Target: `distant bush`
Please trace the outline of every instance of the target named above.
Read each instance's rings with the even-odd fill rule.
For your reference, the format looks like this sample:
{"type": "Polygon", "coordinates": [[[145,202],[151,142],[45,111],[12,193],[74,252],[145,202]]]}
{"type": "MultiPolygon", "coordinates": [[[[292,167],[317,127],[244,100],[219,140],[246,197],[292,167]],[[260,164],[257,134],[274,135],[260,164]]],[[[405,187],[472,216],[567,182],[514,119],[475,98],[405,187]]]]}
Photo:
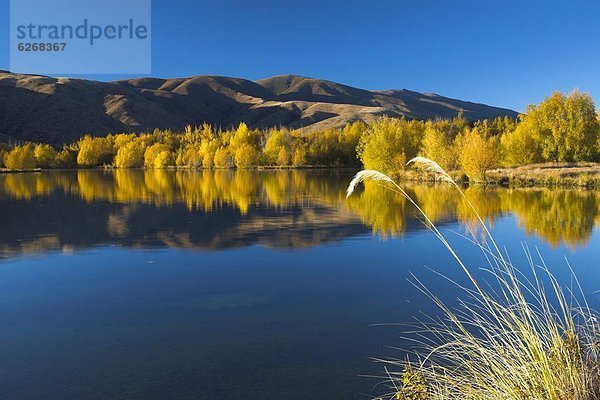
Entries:
{"type": "Polygon", "coordinates": [[[395,173],[405,169],[406,161],[416,156],[421,148],[421,141],[423,137],[425,129],[425,123],[418,121],[408,121],[405,119],[396,119],[384,117],[371,124],[361,139],[358,150],[359,155],[365,168],[379,170],[386,173],[395,173]]]}
{"type": "Polygon", "coordinates": [[[460,115],[452,120],[447,120],[431,121],[426,124],[422,146],[422,154],[431,159],[437,160],[438,164],[444,168],[451,171],[459,168],[458,149],[455,142],[458,135],[468,128],[468,122],[460,115]]]}
{"type": "Polygon", "coordinates": [[[560,93],[554,93],[539,104],[529,106],[526,113],[522,118],[520,126],[523,131],[522,135],[528,135],[533,138],[532,142],[539,148],[543,161],[552,161],[556,162],[589,161],[597,159],[598,151],[597,143],[600,136],[600,127],[593,100],[590,95],[575,91],[566,96],[560,93]]]}
{"type": "Polygon", "coordinates": [[[93,138],[90,136],[86,136],[80,140],[78,144],[79,148],[77,159],[77,165],[85,167],[91,167],[112,164],[114,155],[113,145],[113,141],[111,137],[103,138],[99,137],[93,138]]]}
{"type": "Polygon", "coordinates": [[[36,144],[34,147],[34,156],[36,160],[36,165],[41,168],[51,168],[57,166],[57,153],[55,149],[51,146],[47,144],[36,144]]]}
{"type": "Polygon", "coordinates": [[[256,148],[249,144],[245,143],[236,148],[234,159],[235,166],[239,168],[246,168],[258,165],[260,164],[260,154],[256,148]]]}
{"type": "Polygon", "coordinates": [[[289,165],[290,162],[290,158],[288,152],[285,147],[281,147],[279,151],[276,163],[279,166],[285,166],[289,165]]]}
{"type": "Polygon", "coordinates": [[[59,168],[75,168],[77,165],[77,151],[71,148],[65,146],[57,155],[57,159],[56,166],[59,168]]]}
{"type": "Polygon", "coordinates": [[[0,148],[0,167],[5,167],[5,162],[4,160],[6,156],[8,153],[8,151],[2,148],[0,148]]]}
{"type": "Polygon", "coordinates": [[[172,155],[169,151],[166,150],[161,152],[156,156],[154,160],[153,167],[159,169],[168,167],[174,165],[175,162],[172,155]]]}
{"type": "Polygon", "coordinates": [[[282,150],[285,152],[288,152],[291,146],[292,138],[288,130],[284,129],[273,129],[269,131],[267,139],[263,150],[267,165],[279,165],[279,156],[282,150]]]}
{"type": "Polygon", "coordinates": [[[115,158],[115,166],[118,168],[130,168],[141,167],[144,163],[145,145],[139,141],[133,141],[126,144],[118,150],[117,154],[115,158]]]}
{"type": "Polygon", "coordinates": [[[170,147],[163,143],[156,143],[146,149],[144,157],[144,166],[151,168],[155,167],[155,161],[158,155],[164,152],[170,153],[170,147]]]}
{"type": "Polygon", "coordinates": [[[221,147],[216,152],[214,158],[214,166],[220,168],[233,168],[235,165],[234,160],[230,152],[227,148],[221,147]]]}
{"type": "Polygon", "coordinates": [[[296,167],[304,166],[306,163],[306,150],[302,147],[297,147],[294,151],[292,162],[292,165],[296,167]]]}
{"type": "Polygon", "coordinates": [[[543,159],[541,155],[541,148],[539,143],[532,134],[531,130],[526,127],[525,124],[520,124],[516,129],[501,136],[501,145],[504,156],[503,160],[503,164],[507,166],[516,166],[541,162],[543,159]]]}
{"type": "Polygon", "coordinates": [[[471,181],[484,181],[486,170],[498,166],[500,159],[500,149],[498,137],[490,136],[482,127],[475,127],[460,135],[457,139],[459,143],[459,160],[461,168],[471,181]]]}
{"type": "Polygon", "coordinates": [[[4,158],[4,163],[7,169],[12,169],[17,170],[32,169],[36,167],[36,159],[34,153],[34,146],[29,144],[24,146],[16,147],[6,154],[4,158]]]}

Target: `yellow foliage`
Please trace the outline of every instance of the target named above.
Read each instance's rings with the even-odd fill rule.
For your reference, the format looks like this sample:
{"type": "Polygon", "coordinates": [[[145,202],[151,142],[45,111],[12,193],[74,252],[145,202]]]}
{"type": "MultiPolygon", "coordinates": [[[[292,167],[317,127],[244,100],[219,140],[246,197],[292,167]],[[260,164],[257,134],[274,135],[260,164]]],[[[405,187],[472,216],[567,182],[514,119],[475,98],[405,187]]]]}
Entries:
{"type": "Polygon", "coordinates": [[[263,152],[266,160],[267,164],[272,165],[276,164],[281,165],[278,161],[279,155],[282,149],[288,153],[292,138],[289,133],[286,129],[273,129],[269,131],[269,135],[266,141],[263,152]]]}
{"type": "Polygon", "coordinates": [[[424,131],[424,123],[419,121],[408,121],[404,119],[396,119],[384,117],[371,124],[366,132],[362,137],[358,149],[360,158],[363,164],[366,169],[374,169],[388,174],[397,172],[404,169],[406,160],[416,156],[419,150],[424,131]]]}
{"type": "Polygon", "coordinates": [[[165,168],[174,164],[174,162],[172,154],[167,150],[165,150],[161,152],[155,157],[153,167],[159,169],[165,168]]]}
{"type": "Polygon", "coordinates": [[[158,155],[164,152],[170,152],[169,146],[165,144],[161,143],[156,143],[146,149],[144,157],[144,164],[147,168],[151,168],[155,167],[155,161],[158,155]]]}
{"type": "Polygon", "coordinates": [[[57,153],[55,149],[51,146],[47,144],[36,144],[34,147],[34,156],[36,160],[36,165],[41,168],[50,168],[55,166],[57,161],[57,153]]]}
{"type": "Polygon", "coordinates": [[[459,159],[461,168],[471,181],[484,181],[486,170],[497,166],[500,159],[500,149],[497,137],[488,137],[478,126],[460,135],[457,139],[460,148],[459,153],[459,159]]]}
{"type": "Polygon", "coordinates": [[[531,130],[527,129],[526,122],[518,125],[514,131],[505,133],[500,139],[502,150],[504,156],[503,163],[507,166],[515,166],[536,163],[542,161],[539,144],[535,138],[531,133],[531,130]]]}
{"type": "Polygon", "coordinates": [[[77,158],[77,163],[79,166],[88,167],[100,166],[106,164],[110,164],[114,156],[112,138],[108,137],[106,138],[86,136],[79,141],[79,152],[77,158]]]}
{"type": "Polygon", "coordinates": [[[4,158],[4,162],[5,166],[9,169],[21,170],[28,169],[32,169],[36,167],[36,160],[34,154],[34,149],[32,145],[26,145],[24,146],[16,147],[6,154],[4,158]]]}
{"type": "Polygon", "coordinates": [[[143,166],[144,161],[145,145],[137,141],[133,141],[126,144],[118,150],[117,154],[115,158],[115,166],[118,168],[132,168],[139,167],[143,166]]]}
{"type": "Polygon", "coordinates": [[[214,166],[220,168],[233,168],[235,165],[234,160],[231,154],[227,148],[221,147],[216,151],[214,158],[214,166]]]}
{"type": "Polygon", "coordinates": [[[458,159],[457,150],[453,142],[441,128],[436,124],[428,123],[425,129],[425,133],[423,141],[423,147],[422,152],[424,156],[433,160],[434,160],[447,171],[452,171],[458,169],[458,159]]]}
{"type": "Polygon", "coordinates": [[[77,165],[77,151],[69,148],[65,146],[57,155],[57,167],[62,168],[75,168],[77,165]]]}
{"type": "Polygon", "coordinates": [[[250,144],[244,143],[237,148],[235,152],[235,165],[239,168],[246,168],[258,165],[260,155],[256,148],[250,144]]]}
{"type": "Polygon", "coordinates": [[[285,147],[281,147],[277,158],[277,165],[282,166],[286,166],[288,165],[290,161],[290,156],[289,158],[288,152],[285,147]]]}
{"type": "Polygon", "coordinates": [[[206,153],[208,154],[205,154],[202,160],[202,166],[205,168],[212,168],[214,165],[214,154],[210,153],[206,153]]]}
{"type": "Polygon", "coordinates": [[[294,152],[292,163],[294,167],[304,166],[306,163],[306,152],[304,148],[302,147],[297,147],[294,152]]]}

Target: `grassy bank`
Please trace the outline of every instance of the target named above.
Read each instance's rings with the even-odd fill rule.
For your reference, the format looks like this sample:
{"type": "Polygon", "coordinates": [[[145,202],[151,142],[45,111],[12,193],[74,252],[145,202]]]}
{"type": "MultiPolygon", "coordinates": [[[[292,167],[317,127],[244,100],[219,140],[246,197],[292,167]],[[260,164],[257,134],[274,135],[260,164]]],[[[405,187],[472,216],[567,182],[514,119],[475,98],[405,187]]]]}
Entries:
{"type": "MultiPolygon", "coordinates": [[[[595,189],[600,187],[600,163],[581,162],[579,163],[545,163],[533,164],[515,167],[490,169],[486,171],[484,180],[477,182],[470,181],[466,175],[459,171],[453,171],[448,174],[457,182],[464,184],[479,184],[509,187],[570,187],[595,189]]],[[[396,175],[396,179],[421,182],[434,182],[437,177],[433,174],[424,174],[420,171],[414,170],[408,170],[396,175]]]]}
{"type": "Polygon", "coordinates": [[[595,188],[600,187],[600,163],[581,162],[579,163],[552,163],[534,164],[510,168],[501,168],[488,170],[486,174],[488,180],[502,185],[517,186],[554,186],[595,188]]]}
{"type": "Polygon", "coordinates": [[[589,308],[579,283],[572,274],[570,287],[562,285],[549,270],[540,253],[534,254],[524,245],[525,256],[529,265],[523,268],[513,264],[505,250],[497,243],[478,211],[460,187],[436,162],[418,156],[410,162],[420,164],[423,170],[456,189],[478,221],[482,236],[475,234],[467,238],[477,251],[481,251],[488,264],[481,269],[467,265],[424,211],[409,193],[387,176],[377,171],[367,170],[358,173],[348,187],[347,196],[351,196],[356,186],[364,180],[374,181],[402,197],[417,209],[424,223],[452,256],[469,283],[463,286],[448,277],[448,284],[461,289],[458,306],[450,307],[414,275],[413,280],[416,287],[438,307],[440,315],[418,315],[403,336],[411,346],[405,359],[382,359],[389,393],[380,400],[529,400],[536,399],[559,400],[594,400],[600,398],[600,368],[598,348],[600,333],[597,314],[589,308]],[[482,279],[475,276],[477,270],[488,275],[482,279]]]}

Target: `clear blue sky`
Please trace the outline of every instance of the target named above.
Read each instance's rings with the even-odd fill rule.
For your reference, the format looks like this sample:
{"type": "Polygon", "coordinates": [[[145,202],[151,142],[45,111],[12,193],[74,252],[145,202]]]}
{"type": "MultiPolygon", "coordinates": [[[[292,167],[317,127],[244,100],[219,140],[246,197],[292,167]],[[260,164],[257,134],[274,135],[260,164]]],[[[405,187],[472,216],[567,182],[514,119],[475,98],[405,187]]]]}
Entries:
{"type": "MultiPolygon", "coordinates": [[[[225,0],[213,1],[154,0],[152,12],[152,75],[162,77],[214,74],[254,79],[289,73],[327,79],[369,89],[404,88],[508,107],[521,111],[528,103],[537,102],[555,90],[569,91],[575,88],[591,93],[600,106],[600,2],[591,0],[499,1],[474,0],[470,1],[384,0],[368,2],[364,0],[308,1],[225,0]]],[[[8,0],[0,0],[0,69],[9,69],[9,23],[8,0]]],[[[111,80],[122,76],[89,76],[94,79],[111,80]]]]}

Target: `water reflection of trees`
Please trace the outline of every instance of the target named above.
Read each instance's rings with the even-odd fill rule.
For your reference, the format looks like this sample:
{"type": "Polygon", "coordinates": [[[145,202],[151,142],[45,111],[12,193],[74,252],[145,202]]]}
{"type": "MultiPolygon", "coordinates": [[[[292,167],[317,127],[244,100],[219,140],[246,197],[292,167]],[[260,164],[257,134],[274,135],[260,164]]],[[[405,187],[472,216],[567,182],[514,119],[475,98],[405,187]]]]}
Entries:
{"type": "MultiPolygon", "coordinates": [[[[235,209],[243,217],[253,209],[266,209],[282,213],[293,208],[305,210],[305,217],[313,207],[327,207],[338,210],[335,217],[337,224],[352,223],[358,219],[375,233],[383,236],[401,235],[414,225],[415,211],[404,198],[376,184],[368,184],[349,199],[345,199],[345,189],[350,176],[348,172],[287,170],[283,171],[219,170],[192,171],[138,170],[80,170],[76,171],[58,171],[30,174],[7,174],[0,177],[0,197],[6,200],[29,201],[37,197],[46,197],[58,192],[82,200],[86,203],[101,202],[159,207],[183,204],[190,211],[215,212],[225,207],[235,209]]],[[[481,187],[469,187],[464,194],[484,218],[492,223],[500,216],[509,213],[514,214],[520,226],[529,234],[538,236],[554,246],[564,244],[575,246],[585,244],[589,239],[598,216],[598,193],[587,191],[539,189],[489,189],[481,187]]],[[[461,196],[450,186],[407,185],[406,189],[417,201],[434,222],[456,220],[468,224],[474,224],[475,216],[461,196]]],[[[125,236],[131,230],[128,214],[117,216],[113,215],[107,220],[109,236],[125,236]]],[[[297,226],[304,221],[300,218],[290,225],[281,220],[282,226],[297,226]]]]}

